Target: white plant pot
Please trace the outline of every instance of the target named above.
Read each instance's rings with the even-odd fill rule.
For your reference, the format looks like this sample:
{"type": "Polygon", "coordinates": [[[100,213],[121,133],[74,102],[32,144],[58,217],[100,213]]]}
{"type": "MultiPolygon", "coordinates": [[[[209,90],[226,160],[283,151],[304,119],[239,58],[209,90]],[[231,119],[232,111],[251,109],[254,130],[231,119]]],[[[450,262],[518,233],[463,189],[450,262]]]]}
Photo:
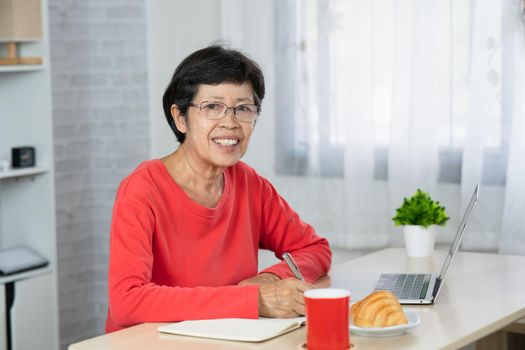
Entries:
{"type": "Polygon", "coordinates": [[[434,248],[435,240],[435,225],[430,226],[426,228],[416,225],[404,225],[404,233],[405,243],[407,251],[407,255],[410,257],[428,257],[432,256],[434,248]]]}

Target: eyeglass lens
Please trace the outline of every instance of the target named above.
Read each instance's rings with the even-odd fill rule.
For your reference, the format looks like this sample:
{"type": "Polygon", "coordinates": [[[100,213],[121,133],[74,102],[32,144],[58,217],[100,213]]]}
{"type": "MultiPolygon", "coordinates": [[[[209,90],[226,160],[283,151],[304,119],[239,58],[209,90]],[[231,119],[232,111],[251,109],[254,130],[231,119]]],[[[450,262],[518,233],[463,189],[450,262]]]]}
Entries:
{"type": "Polygon", "coordinates": [[[255,105],[245,104],[234,107],[230,107],[220,102],[211,101],[213,102],[204,102],[199,106],[201,111],[206,118],[211,119],[219,119],[223,118],[228,111],[228,109],[232,109],[236,118],[241,121],[252,121],[256,118],[258,111],[258,107],[255,105]]]}

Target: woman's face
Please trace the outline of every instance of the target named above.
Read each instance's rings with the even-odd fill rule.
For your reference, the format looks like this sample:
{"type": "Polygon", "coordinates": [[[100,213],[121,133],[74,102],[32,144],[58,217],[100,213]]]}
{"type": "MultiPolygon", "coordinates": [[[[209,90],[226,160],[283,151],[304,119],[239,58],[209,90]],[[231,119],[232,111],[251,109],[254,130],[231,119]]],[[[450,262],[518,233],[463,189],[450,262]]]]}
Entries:
{"type": "MultiPolygon", "coordinates": [[[[184,145],[185,149],[191,156],[193,161],[204,167],[227,167],[235,164],[246,153],[255,122],[241,122],[235,118],[233,110],[229,108],[224,118],[217,120],[207,119],[198,107],[188,107],[187,121],[179,115],[175,117],[178,129],[186,134],[184,145]]],[[[244,104],[254,104],[253,91],[250,83],[237,84],[231,83],[223,83],[216,85],[200,85],[192,103],[199,106],[202,102],[220,102],[230,107],[234,107],[244,104]]],[[[172,107],[172,114],[175,112],[172,107]]]]}

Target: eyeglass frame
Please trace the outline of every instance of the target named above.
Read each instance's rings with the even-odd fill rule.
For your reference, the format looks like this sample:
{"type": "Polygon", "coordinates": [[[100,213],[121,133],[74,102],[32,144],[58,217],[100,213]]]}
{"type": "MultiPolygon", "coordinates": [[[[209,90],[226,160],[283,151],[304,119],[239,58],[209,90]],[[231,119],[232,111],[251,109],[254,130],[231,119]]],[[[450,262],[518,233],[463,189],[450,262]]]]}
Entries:
{"type": "Polygon", "coordinates": [[[210,118],[206,117],[206,119],[213,120],[220,120],[224,118],[227,114],[230,109],[232,110],[235,118],[237,120],[240,122],[255,122],[257,119],[261,111],[261,107],[255,104],[241,104],[237,106],[229,106],[222,102],[216,101],[202,101],[199,105],[191,102],[187,104],[190,107],[194,107],[198,108],[201,113],[203,104],[207,103],[212,104],[219,104],[225,106],[226,108],[222,116],[218,118],[210,118]],[[256,110],[255,114],[252,120],[242,120],[238,118],[237,113],[237,108],[242,106],[255,106],[256,110]]]}

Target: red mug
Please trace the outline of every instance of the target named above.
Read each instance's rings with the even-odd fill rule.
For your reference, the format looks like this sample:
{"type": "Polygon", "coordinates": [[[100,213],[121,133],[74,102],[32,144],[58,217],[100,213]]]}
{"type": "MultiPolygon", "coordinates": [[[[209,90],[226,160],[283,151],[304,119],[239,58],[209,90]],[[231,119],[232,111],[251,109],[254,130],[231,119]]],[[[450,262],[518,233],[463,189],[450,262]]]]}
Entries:
{"type": "Polygon", "coordinates": [[[307,348],[311,350],[345,350],[350,348],[349,319],[350,291],[339,289],[326,288],[324,289],[312,289],[305,292],[304,294],[306,310],[307,338],[307,348]]]}

